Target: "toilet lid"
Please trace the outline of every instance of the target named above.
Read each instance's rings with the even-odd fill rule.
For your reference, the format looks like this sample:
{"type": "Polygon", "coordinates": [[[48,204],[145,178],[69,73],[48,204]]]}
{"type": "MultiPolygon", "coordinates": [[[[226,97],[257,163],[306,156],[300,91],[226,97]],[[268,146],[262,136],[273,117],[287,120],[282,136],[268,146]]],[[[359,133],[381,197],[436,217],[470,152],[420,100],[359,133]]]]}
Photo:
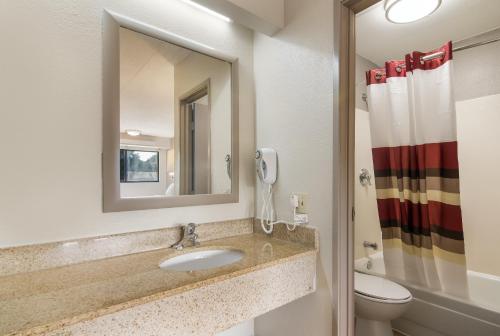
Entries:
{"type": "Polygon", "coordinates": [[[379,299],[386,300],[405,300],[411,297],[411,293],[407,289],[400,285],[394,282],[381,277],[369,275],[357,272],[355,272],[355,292],[360,294],[379,299]]]}

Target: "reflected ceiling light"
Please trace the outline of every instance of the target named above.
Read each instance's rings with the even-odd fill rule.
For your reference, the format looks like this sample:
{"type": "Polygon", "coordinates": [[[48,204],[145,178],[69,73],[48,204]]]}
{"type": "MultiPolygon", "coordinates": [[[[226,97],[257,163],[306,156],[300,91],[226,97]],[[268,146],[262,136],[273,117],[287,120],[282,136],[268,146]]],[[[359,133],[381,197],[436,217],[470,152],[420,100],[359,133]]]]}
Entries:
{"type": "Polygon", "coordinates": [[[441,0],[385,0],[384,7],[387,20],[393,23],[408,23],[416,21],[425,17],[433,13],[441,4],[441,0]]]}
{"type": "Polygon", "coordinates": [[[141,135],[141,131],[139,130],[131,129],[129,129],[125,131],[129,136],[137,136],[141,135]]]}
{"type": "Polygon", "coordinates": [[[193,1],[189,0],[181,0],[181,1],[209,14],[218,18],[224,21],[228,22],[232,22],[232,20],[230,18],[223,15],[206,7],[199,4],[193,1]]]}

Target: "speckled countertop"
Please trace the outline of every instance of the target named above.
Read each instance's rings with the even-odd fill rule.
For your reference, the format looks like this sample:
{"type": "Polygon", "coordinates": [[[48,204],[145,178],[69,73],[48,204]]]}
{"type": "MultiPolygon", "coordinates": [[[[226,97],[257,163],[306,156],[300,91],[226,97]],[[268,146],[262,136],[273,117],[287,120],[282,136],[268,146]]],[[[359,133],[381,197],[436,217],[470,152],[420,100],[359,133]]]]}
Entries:
{"type": "Polygon", "coordinates": [[[32,335],[96,317],[166,297],[273,265],[307,254],[315,253],[314,247],[268,237],[261,234],[247,234],[233,237],[204,242],[195,249],[230,248],[243,250],[246,256],[237,263],[213,269],[189,272],[166,271],[159,268],[159,262],[175,255],[192,251],[192,247],[179,252],[169,249],[163,249],[115,257],[31,272],[0,277],[0,335],[32,335]]]}

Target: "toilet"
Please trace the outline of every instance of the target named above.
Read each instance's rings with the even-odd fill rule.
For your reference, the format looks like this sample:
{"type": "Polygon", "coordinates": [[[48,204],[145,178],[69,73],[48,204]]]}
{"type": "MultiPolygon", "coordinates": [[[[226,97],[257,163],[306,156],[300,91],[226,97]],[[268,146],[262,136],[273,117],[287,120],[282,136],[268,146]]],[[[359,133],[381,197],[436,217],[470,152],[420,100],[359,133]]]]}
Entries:
{"type": "Polygon", "coordinates": [[[413,298],[410,292],[402,286],[390,280],[381,277],[355,272],[355,290],[356,336],[393,336],[391,320],[395,319],[402,315],[408,307],[413,298]]]}

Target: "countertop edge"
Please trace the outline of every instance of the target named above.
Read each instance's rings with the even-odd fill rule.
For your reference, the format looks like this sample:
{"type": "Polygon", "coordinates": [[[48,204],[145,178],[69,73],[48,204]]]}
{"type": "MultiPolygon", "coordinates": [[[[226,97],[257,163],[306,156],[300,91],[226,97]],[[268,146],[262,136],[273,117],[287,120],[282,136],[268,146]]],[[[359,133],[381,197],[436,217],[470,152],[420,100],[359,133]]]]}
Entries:
{"type": "Polygon", "coordinates": [[[121,303],[97,310],[56,321],[46,324],[6,334],[3,336],[34,336],[49,332],[78,323],[94,319],[105,315],[114,313],[148,303],[159,300],[191,290],[207,286],[253,272],[291,261],[299,258],[317,254],[318,249],[311,247],[309,250],[271,261],[232,272],[178,287],[121,303]]]}

